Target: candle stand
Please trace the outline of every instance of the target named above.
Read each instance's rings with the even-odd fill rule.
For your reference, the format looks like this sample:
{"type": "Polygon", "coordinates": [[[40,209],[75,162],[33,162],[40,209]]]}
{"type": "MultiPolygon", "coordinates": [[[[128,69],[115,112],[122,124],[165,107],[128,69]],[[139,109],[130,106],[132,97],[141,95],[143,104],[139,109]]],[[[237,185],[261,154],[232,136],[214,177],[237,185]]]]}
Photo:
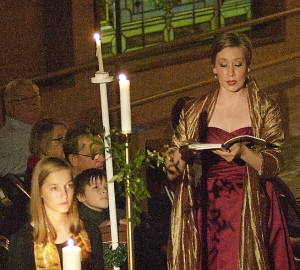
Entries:
{"type": "MultiPolygon", "coordinates": [[[[108,151],[108,147],[110,147],[110,138],[109,136],[110,132],[109,114],[108,107],[107,88],[106,84],[113,81],[113,76],[109,76],[108,72],[103,72],[97,71],[95,77],[91,78],[91,83],[98,83],[100,86],[100,96],[101,102],[102,120],[103,124],[105,133],[105,137],[109,138],[108,141],[104,140],[105,149],[106,169],[108,184],[109,206],[110,220],[111,226],[111,230],[112,250],[116,249],[118,246],[118,232],[116,212],[115,194],[114,183],[110,181],[113,177],[113,167],[112,158],[108,151]]],[[[119,269],[118,267],[114,267],[115,270],[119,269]]]]}
{"type": "MultiPolygon", "coordinates": [[[[127,254],[128,266],[128,270],[133,270],[135,269],[134,260],[134,244],[133,239],[132,220],[132,210],[130,186],[130,180],[128,176],[127,175],[126,184],[126,205],[127,225],[127,254]]],[[[125,134],[125,147],[126,163],[128,166],[129,162],[129,146],[130,134],[126,133],[125,134]]]]}

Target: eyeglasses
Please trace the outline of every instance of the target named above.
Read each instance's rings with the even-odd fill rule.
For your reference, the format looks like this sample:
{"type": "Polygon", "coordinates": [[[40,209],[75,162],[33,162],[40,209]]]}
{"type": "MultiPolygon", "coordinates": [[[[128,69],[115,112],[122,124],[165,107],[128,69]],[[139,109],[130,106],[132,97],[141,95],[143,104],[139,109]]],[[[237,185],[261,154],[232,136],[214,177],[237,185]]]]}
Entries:
{"type": "Polygon", "coordinates": [[[63,137],[58,137],[60,138],[55,138],[50,140],[53,141],[55,144],[62,143],[65,138],[63,137]]]}
{"type": "Polygon", "coordinates": [[[16,99],[12,99],[11,102],[22,102],[22,101],[26,102],[30,102],[37,101],[40,97],[39,95],[35,95],[30,97],[25,97],[16,99]]]}
{"type": "Polygon", "coordinates": [[[101,154],[98,153],[98,154],[87,155],[83,154],[76,153],[76,155],[85,156],[85,157],[89,157],[93,160],[97,160],[100,156],[101,154]]]}

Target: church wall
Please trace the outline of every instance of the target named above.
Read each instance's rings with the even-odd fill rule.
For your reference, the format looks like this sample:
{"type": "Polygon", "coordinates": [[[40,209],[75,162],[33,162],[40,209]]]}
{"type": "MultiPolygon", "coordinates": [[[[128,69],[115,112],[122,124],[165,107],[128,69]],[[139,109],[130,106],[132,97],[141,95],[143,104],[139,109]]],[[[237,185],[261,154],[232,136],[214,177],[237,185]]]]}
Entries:
{"type": "MultiPolygon", "coordinates": [[[[44,23],[41,13],[41,1],[26,1],[22,6],[16,2],[12,8],[4,3],[1,7],[1,14],[6,14],[2,19],[1,28],[4,33],[2,40],[4,45],[0,52],[0,85],[4,86],[12,79],[19,77],[35,78],[41,89],[43,109],[43,116],[53,116],[63,119],[71,126],[84,122],[90,122],[101,123],[101,114],[99,90],[99,85],[91,84],[91,79],[95,74],[97,63],[95,56],[95,45],[92,37],[95,27],[93,11],[93,1],[89,0],[65,0],[64,4],[69,7],[66,21],[69,23],[71,17],[72,27],[71,36],[73,53],[72,60],[75,66],[84,66],[80,70],[51,81],[49,85],[41,79],[46,72],[45,56],[43,46],[46,39],[43,29],[44,23]]],[[[175,101],[181,96],[195,96],[202,95],[216,87],[213,77],[209,57],[198,56],[198,49],[197,44],[192,48],[163,54],[151,59],[141,55],[134,58],[123,58],[117,57],[111,60],[104,59],[105,69],[115,80],[108,85],[109,106],[116,108],[111,113],[112,127],[120,127],[119,111],[116,107],[119,103],[117,75],[122,71],[126,72],[131,82],[132,118],[133,126],[140,130],[136,137],[135,143],[137,148],[144,147],[146,141],[152,139],[169,138],[171,133],[170,118],[171,109],[175,101]],[[176,91],[174,95],[159,98],[150,103],[135,105],[136,102],[154,95],[160,95],[169,91],[176,91]],[[194,87],[187,91],[189,85],[196,85],[202,82],[210,82],[200,87],[194,87]],[[152,68],[144,69],[151,62],[152,68]]],[[[281,64],[264,67],[263,63],[271,63],[286,56],[300,51],[299,14],[286,19],[285,30],[285,39],[269,45],[255,46],[254,51],[251,75],[256,78],[261,88],[271,92],[275,98],[279,95],[278,91],[282,92],[280,97],[284,96],[286,100],[283,106],[288,108],[285,126],[289,135],[294,136],[300,135],[300,122],[295,121],[300,113],[297,104],[300,100],[299,94],[299,57],[292,59],[288,59],[281,64]]],[[[286,0],[287,8],[299,7],[300,0],[286,0]]],[[[3,103],[0,108],[3,112],[3,103]]]]}

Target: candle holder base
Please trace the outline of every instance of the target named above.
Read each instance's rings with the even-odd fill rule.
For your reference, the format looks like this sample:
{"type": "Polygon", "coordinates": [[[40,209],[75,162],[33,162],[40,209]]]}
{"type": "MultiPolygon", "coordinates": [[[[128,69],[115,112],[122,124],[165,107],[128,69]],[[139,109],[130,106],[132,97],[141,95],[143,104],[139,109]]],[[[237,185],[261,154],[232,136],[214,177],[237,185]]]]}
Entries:
{"type": "Polygon", "coordinates": [[[99,84],[111,82],[113,81],[113,76],[109,76],[109,73],[107,72],[102,72],[98,71],[95,73],[95,77],[92,77],[91,80],[92,83],[97,83],[99,84]]]}
{"type": "MultiPolygon", "coordinates": [[[[121,132],[124,137],[129,136],[132,134],[132,130],[128,131],[124,131],[122,130],[121,132]]],[[[129,139],[128,138],[128,140],[129,140],[129,139]]]]}

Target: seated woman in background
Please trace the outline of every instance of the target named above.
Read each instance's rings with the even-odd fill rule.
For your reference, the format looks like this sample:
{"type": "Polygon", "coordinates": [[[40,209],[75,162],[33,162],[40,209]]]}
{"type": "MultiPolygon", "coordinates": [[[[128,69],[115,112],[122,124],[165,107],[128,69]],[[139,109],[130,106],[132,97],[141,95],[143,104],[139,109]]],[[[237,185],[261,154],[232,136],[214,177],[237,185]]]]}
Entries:
{"type": "Polygon", "coordinates": [[[87,223],[84,224],[79,218],[76,202],[73,198],[74,192],[74,188],[72,170],[68,162],[63,159],[55,157],[45,157],[38,162],[33,172],[31,192],[30,213],[31,211],[31,222],[27,224],[20,230],[11,237],[10,242],[8,265],[8,269],[18,270],[35,269],[62,269],[62,248],[67,245],[67,240],[71,238],[81,249],[81,269],[104,269],[101,235],[97,226],[87,223]]]}
{"type": "Polygon", "coordinates": [[[62,142],[67,132],[67,125],[62,121],[58,119],[52,118],[44,118],[37,122],[32,129],[30,138],[29,145],[31,156],[29,156],[27,163],[27,167],[24,179],[24,186],[27,191],[30,191],[31,183],[31,179],[33,170],[38,161],[43,157],[48,156],[52,156],[56,157],[65,158],[63,150],[62,142]]]}

